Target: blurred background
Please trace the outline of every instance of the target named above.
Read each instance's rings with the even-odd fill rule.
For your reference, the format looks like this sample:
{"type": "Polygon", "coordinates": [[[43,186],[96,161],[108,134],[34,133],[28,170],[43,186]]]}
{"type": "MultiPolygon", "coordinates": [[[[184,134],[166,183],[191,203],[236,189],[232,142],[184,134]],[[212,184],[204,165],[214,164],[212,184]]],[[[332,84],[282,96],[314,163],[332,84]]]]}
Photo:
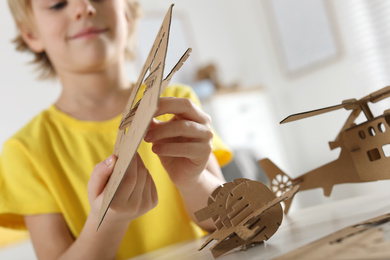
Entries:
{"type": "MultiPolygon", "coordinates": [[[[239,176],[268,182],[257,163],[258,159],[269,158],[285,172],[293,178],[338,158],[340,150],[329,150],[328,142],[334,140],[350,113],[344,109],[280,126],[279,121],[291,114],[339,104],[344,100],[363,97],[390,84],[390,2],[383,0],[253,0],[240,1],[226,0],[182,0],[175,3],[166,68],[166,75],[188,47],[193,49],[191,57],[173,79],[172,83],[178,82],[191,85],[199,96],[204,110],[212,116],[214,126],[217,132],[236,154],[233,162],[223,169],[228,181],[239,176]]],[[[0,145],[35,115],[55,101],[60,92],[59,83],[54,81],[37,81],[33,66],[26,65],[33,58],[15,51],[11,41],[15,34],[15,28],[6,1],[0,1],[0,20],[3,28],[0,43],[0,145]]],[[[172,2],[164,0],[154,1],[140,0],[144,13],[139,30],[138,56],[134,63],[127,65],[130,79],[136,79],[167,9],[172,2]]],[[[294,210],[335,200],[377,192],[388,188],[389,181],[359,184],[346,184],[335,186],[330,197],[324,197],[322,189],[299,192],[291,206],[294,210]]],[[[371,106],[374,115],[379,115],[390,106],[389,99],[371,106]]],[[[365,119],[359,116],[358,123],[365,119]]]]}

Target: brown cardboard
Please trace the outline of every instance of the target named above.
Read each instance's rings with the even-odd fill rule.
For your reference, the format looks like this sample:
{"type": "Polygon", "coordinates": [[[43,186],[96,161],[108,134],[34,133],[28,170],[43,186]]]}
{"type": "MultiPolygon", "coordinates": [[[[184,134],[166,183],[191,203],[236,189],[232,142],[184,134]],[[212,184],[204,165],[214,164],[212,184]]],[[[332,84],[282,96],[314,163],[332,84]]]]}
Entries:
{"type": "Polygon", "coordinates": [[[124,111],[122,119],[119,127],[118,134],[114,150],[114,154],[118,157],[115,167],[104,191],[104,196],[99,216],[98,227],[99,228],[129,165],[136,153],[138,147],[144,137],[158,106],[158,102],[160,95],[169,83],[175,72],[179,70],[189,55],[192,49],[188,49],[164,80],[163,75],[168,44],[173,5],[171,5],[164,19],[135,86],[134,86],[128,102],[124,111]],[[139,102],[135,103],[136,96],[143,83],[147,86],[142,98],[139,102]],[[144,80],[144,78],[149,71],[148,77],[144,80]]]}
{"type": "Polygon", "coordinates": [[[281,196],[277,198],[268,188],[268,187],[260,182],[241,178],[243,179],[236,179],[219,187],[213,192],[209,198],[207,207],[195,212],[196,219],[200,222],[209,218],[213,219],[216,229],[199,249],[200,251],[209,244],[213,239],[218,242],[210,249],[213,255],[216,258],[236,248],[241,246],[245,247],[254,244],[262,243],[270,238],[277,230],[281,224],[283,216],[282,208],[280,202],[287,199],[291,199],[294,194],[298,191],[299,186],[292,187],[281,196]]]}
{"type": "MultiPolygon", "coordinates": [[[[387,110],[381,115],[374,117],[367,103],[376,103],[390,96],[390,85],[359,100],[353,99],[344,101],[339,105],[292,115],[281,121],[281,123],[290,122],[332,111],[342,108],[352,111],[334,142],[329,142],[330,149],[340,147],[341,151],[338,159],[304,174],[297,178],[292,179],[275,165],[270,159],[261,159],[259,163],[270,179],[270,187],[276,196],[280,196],[288,188],[295,185],[300,185],[300,191],[316,188],[323,188],[325,196],[330,196],[333,186],[337,184],[346,183],[354,183],[374,181],[390,179],[390,156],[384,152],[390,147],[390,110],[387,110]],[[365,115],[367,120],[359,124],[354,123],[356,119],[362,111],[365,115]]],[[[285,201],[285,213],[289,211],[291,201],[285,201]]]]}
{"type": "Polygon", "coordinates": [[[386,259],[390,259],[390,242],[389,238],[390,220],[390,214],[386,214],[348,227],[347,227],[314,242],[278,257],[274,260],[297,259],[304,260],[319,259],[386,259]]]}

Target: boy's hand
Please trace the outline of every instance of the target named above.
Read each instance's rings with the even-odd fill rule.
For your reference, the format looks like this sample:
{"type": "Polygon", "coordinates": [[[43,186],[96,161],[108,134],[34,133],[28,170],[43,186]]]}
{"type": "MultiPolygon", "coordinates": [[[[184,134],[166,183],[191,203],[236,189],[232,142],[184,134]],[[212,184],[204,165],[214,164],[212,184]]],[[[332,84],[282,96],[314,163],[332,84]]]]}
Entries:
{"type": "Polygon", "coordinates": [[[155,115],[156,117],[165,114],[173,114],[173,118],[167,122],[163,122],[153,119],[152,123],[145,137],[145,141],[153,143],[152,151],[158,155],[164,167],[177,187],[190,184],[197,181],[204,170],[209,160],[212,149],[212,145],[213,133],[211,127],[211,118],[190,100],[185,98],[180,98],[162,97],[159,101],[159,108],[155,115]]]}
{"type": "MultiPolygon", "coordinates": [[[[154,182],[138,153],[134,157],[119,187],[106,215],[106,220],[111,219],[115,221],[130,221],[144,214],[156,206],[158,201],[156,188],[154,182]]],[[[102,203],[105,188],[109,178],[113,171],[117,159],[116,155],[112,155],[102,162],[101,162],[95,166],[88,184],[88,197],[91,208],[91,214],[98,216],[102,203]]]]}

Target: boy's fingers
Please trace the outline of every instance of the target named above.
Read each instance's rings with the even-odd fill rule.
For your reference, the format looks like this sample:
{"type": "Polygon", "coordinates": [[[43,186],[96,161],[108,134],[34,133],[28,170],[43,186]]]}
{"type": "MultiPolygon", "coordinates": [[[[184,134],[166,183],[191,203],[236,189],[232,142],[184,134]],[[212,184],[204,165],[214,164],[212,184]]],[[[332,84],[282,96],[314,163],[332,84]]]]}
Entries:
{"type": "Polygon", "coordinates": [[[184,118],[197,122],[201,124],[210,124],[211,120],[209,116],[202,111],[198,106],[193,103],[190,99],[184,98],[164,97],[159,98],[159,106],[157,111],[155,117],[166,114],[173,114],[178,115],[184,118]]]}
{"type": "Polygon", "coordinates": [[[88,192],[91,197],[94,198],[98,197],[103,191],[106,185],[108,180],[112,173],[115,163],[117,159],[115,155],[110,155],[105,161],[101,162],[95,166],[92,172],[90,179],[88,183],[88,192]]]}
{"type": "Polygon", "coordinates": [[[212,151],[212,147],[211,142],[207,145],[200,143],[160,143],[158,144],[154,144],[152,148],[153,152],[160,156],[175,157],[180,157],[187,158],[191,160],[195,160],[200,158],[204,158],[204,155],[209,155],[212,151]]]}
{"type": "Polygon", "coordinates": [[[153,208],[157,205],[158,199],[158,197],[156,187],[154,182],[149,173],[147,176],[147,177],[145,185],[145,188],[142,196],[147,199],[146,201],[150,204],[144,206],[148,208],[149,209],[153,208]]]}
{"type": "Polygon", "coordinates": [[[112,203],[127,205],[126,208],[135,214],[142,214],[151,209],[155,204],[150,201],[157,201],[157,192],[153,180],[138,153],[137,153],[129,167],[130,170],[127,171],[117,192],[115,199],[112,203]]]}
{"type": "Polygon", "coordinates": [[[127,202],[129,197],[136,187],[138,181],[138,176],[137,172],[139,171],[139,167],[143,167],[143,163],[138,153],[136,153],[133,158],[129,166],[128,166],[126,171],[115,195],[115,199],[113,200],[113,204],[116,203],[122,204],[127,202]]]}
{"type": "Polygon", "coordinates": [[[165,122],[160,124],[160,126],[151,128],[147,133],[145,137],[145,141],[150,142],[155,142],[160,140],[172,138],[177,137],[183,137],[192,139],[203,140],[208,140],[213,138],[213,134],[212,130],[204,125],[192,121],[184,120],[178,120],[180,121],[169,122],[169,123],[165,122]]]}
{"type": "MultiPolygon", "coordinates": [[[[138,168],[136,173],[137,175],[136,182],[134,188],[130,194],[128,194],[128,202],[134,206],[136,211],[139,207],[142,202],[142,195],[147,177],[148,173],[149,174],[142,161],[140,157],[138,156],[133,159],[137,160],[137,164],[138,168]]],[[[125,185],[122,186],[125,187],[125,185]]]]}

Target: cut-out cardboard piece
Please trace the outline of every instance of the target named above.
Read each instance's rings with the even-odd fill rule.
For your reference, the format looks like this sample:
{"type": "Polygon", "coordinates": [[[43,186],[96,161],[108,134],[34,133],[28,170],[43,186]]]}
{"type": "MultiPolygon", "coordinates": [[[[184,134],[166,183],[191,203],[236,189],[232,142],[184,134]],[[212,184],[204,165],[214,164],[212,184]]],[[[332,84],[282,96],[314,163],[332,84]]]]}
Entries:
{"type": "MultiPolygon", "coordinates": [[[[381,115],[374,117],[367,103],[375,103],[381,101],[386,98],[390,97],[390,85],[358,100],[354,99],[344,101],[342,104],[335,106],[292,115],[281,121],[283,123],[294,121],[343,108],[352,111],[334,142],[329,142],[330,149],[334,149],[340,147],[341,151],[338,159],[304,174],[297,178],[292,179],[275,165],[271,160],[267,159],[259,160],[259,163],[270,179],[270,187],[276,196],[280,196],[288,188],[295,185],[300,185],[300,191],[317,188],[323,188],[325,196],[330,196],[333,186],[337,184],[366,182],[390,179],[390,154],[389,150],[390,144],[390,110],[387,110],[381,115]],[[367,120],[359,124],[354,123],[359,114],[363,112],[367,120]]],[[[285,201],[285,213],[289,211],[291,201],[285,201]]]]}
{"type": "Polygon", "coordinates": [[[210,249],[213,255],[216,258],[240,246],[246,247],[250,245],[262,243],[270,238],[278,229],[281,224],[283,216],[282,208],[280,202],[287,199],[291,199],[294,194],[298,191],[299,186],[293,187],[278,198],[270,191],[268,187],[260,182],[241,178],[242,179],[236,179],[219,187],[213,192],[209,198],[207,207],[195,212],[196,219],[201,222],[212,217],[216,230],[199,249],[200,251],[212,241],[216,239],[217,243],[210,249]]]}
{"type": "Polygon", "coordinates": [[[316,259],[320,260],[331,259],[390,259],[390,214],[386,214],[348,227],[347,227],[309,244],[278,257],[274,260],[294,259],[307,260],[316,259]]]}
{"type": "Polygon", "coordinates": [[[167,52],[170,28],[173,5],[173,3],[167,12],[145,63],[136,84],[133,87],[130,97],[123,114],[119,128],[114,150],[114,153],[118,158],[112,174],[105,188],[103,200],[99,216],[97,229],[99,228],[122,180],[126,171],[134,156],[157,110],[159,97],[169,83],[175,72],[179,70],[185,61],[189,56],[191,49],[187,50],[165,79],[163,79],[163,75],[165,66],[165,60],[167,52]],[[142,98],[137,104],[135,100],[138,92],[143,84],[147,85],[142,98]],[[149,74],[145,80],[145,77],[149,70],[149,74]]]}

